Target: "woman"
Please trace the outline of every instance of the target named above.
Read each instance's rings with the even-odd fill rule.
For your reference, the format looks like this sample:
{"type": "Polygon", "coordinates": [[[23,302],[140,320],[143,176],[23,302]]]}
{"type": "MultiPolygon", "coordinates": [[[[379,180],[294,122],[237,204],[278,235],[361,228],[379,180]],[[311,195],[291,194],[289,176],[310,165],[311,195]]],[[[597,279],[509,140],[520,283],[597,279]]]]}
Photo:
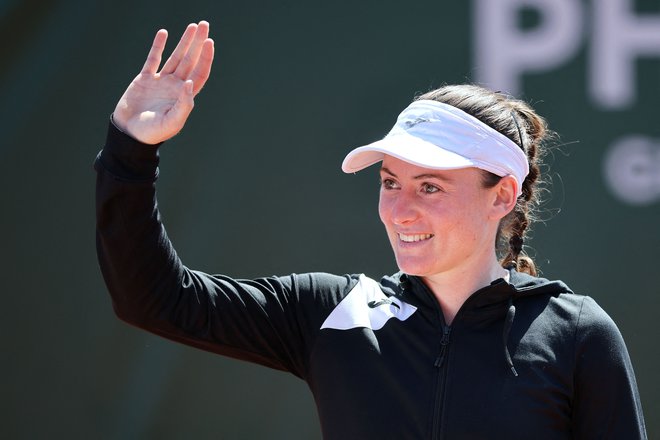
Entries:
{"type": "Polygon", "coordinates": [[[193,99],[209,77],[214,52],[207,22],[189,25],[163,69],[158,70],[167,34],[159,30],[142,71],[130,85],[114,111],[106,145],[97,158],[97,243],[100,264],[118,316],[130,323],[170,339],[210,351],[291,372],[307,382],[317,403],[324,439],[479,438],[645,438],[645,428],[633,371],[623,340],[614,323],[591,298],[573,294],[564,283],[537,278],[534,263],[521,252],[535,198],[542,144],[546,135],[545,122],[524,103],[475,86],[448,86],[423,95],[402,112],[386,138],[348,153],[342,168],[349,173],[382,161],[379,211],[401,271],[378,282],[361,275],[339,276],[317,273],[242,281],[189,270],[180,262],[160,222],[155,196],[158,159],[157,145],[178,133],[193,107],[193,99]]]}

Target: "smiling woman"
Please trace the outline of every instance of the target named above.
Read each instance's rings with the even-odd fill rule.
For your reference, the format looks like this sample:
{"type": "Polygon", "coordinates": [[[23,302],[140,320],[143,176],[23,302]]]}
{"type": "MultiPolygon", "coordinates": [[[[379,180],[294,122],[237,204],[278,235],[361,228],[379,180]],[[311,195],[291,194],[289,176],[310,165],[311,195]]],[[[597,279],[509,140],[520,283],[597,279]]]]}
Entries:
{"type": "Polygon", "coordinates": [[[548,132],[545,121],[522,101],[472,85],[454,85],[441,88],[422,95],[401,113],[394,127],[384,139],[354,150],[346,158],[342,167],[346,172],[357,171],[382,159],[381,179],[380,216],[386,227],[400,269],[407,273],[424,277],[436,295],[448,324],[471,293],[502,275],[503,267],[510,267],[536,276],[536,267],[532,259],[523,254],[523,242],[530,223],[531,212],[537,203],[536,188],[540,172],[539,164],[548,132]],[[408,237],[419,237],[419,227],[431,227],[430,232],[421,232],[426,238],[423,244],[410,246],[408,237]],[[403,175],[399,178],[390,168],[400,168],[403,175]],[[501,257],[500,265],[496,257],[498,244],[501,257]],[[420,264],[428,267],[414,267],[420,264]]]}
{"type": "Polygon", "coordinates": [[[431,288],[441,306],[446,322],[450,324],[461,305],[470,294],[494,280],[506,276],[506,271],[497,261],[494,244],[499,222],[512,209],[515,202],[515,179],[503,179],[497,187],[485,188],[482,183],[482,172],[475,168],[446,170],[441,173],[429,174],[428,170],[387,155],[383,161],[381,190],[379,208],[380,217],[385,226],[399,269],[407,274],[422,277],[431,288]]]}
{"type": "Polygon", "coordinates": [[[623,340],[614,322],[591,298],[574,294],[563,282],[537,278],[534,263],[521,252],[536,199],[540,154],[546,131],[545,123],[528,105],[504,95],[471,85],[449,86],[422,95],[400,114],[394,127],[384,139],[349,152],[342,166],[349,173],[382,161],[379,212],[401,271],[377,281],[361,274],[343,275],[312,273],[244,280],[192,270],[183,265],[167,236],[158,211],[155,188],[160,144],[180,131],[193,108],[193,99],[208,79],[214,54],[207,21],[189,25],[170,57],[159,70],[167,33],[159,30],[141,73],[132,81],[116,107],[103,150],[97,155],[97,246],[100,265],[117,315],[127,322],[167,338],[219,354],[290,372],[307,382],[315,398],[325,439],[465,439],[494,439],[646,438],[644,422],[632,366],[623,340]]]}

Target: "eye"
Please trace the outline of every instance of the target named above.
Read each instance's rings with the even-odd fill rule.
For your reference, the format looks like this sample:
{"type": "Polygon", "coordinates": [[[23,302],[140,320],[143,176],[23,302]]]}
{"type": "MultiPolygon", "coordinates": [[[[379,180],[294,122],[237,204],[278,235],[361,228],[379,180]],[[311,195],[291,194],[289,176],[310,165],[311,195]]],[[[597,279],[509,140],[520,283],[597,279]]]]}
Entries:
{"type": "Polygon", "coordinates": [[[398,189],[399,187],[398,185],[393,179],[389,178],[382,178],[380,182],[382,189],[389,190],[398,189]]]}
{"type": "Polygon", "coordinates": [[[429,194],[435,193],[440,191],[442,190],[438,187],[429,183],[423,183],[421,187],[422,192],[429,194]]]}

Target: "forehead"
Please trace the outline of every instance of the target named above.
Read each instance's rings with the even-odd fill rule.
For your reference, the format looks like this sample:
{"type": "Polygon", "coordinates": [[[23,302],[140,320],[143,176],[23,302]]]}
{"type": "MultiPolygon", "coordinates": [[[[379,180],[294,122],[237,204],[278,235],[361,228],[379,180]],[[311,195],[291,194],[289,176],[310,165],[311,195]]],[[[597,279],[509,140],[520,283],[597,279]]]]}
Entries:
{"type": "Polygon", "coordinates": [[[385,154],[380,171],[383,174],[388,174],[400,177],[407,177],[416,178],[427,177],[450,181],[461,180],[470,176],[479,175],[481,171],[476,168],[466,168],[446,170],[440,170],[416,165],[385,154]]]}

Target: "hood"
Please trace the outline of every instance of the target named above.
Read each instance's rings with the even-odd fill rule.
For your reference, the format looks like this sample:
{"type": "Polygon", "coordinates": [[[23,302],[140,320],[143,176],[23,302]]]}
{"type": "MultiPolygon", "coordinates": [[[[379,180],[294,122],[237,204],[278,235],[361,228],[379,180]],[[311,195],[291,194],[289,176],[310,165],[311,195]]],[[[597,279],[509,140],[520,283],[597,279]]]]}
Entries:
{"type": "Polygon", "coordinates": [[[564,293],[568,293],[572,294],[573,292],[565,283],[559,280],[552,281],[544,278],[536,277],[524,273],[518,272],[512,269],[510,272],[510,283],[513,287],[517,296],[528,295],[548,294],[553,295],[564,293]]]}

